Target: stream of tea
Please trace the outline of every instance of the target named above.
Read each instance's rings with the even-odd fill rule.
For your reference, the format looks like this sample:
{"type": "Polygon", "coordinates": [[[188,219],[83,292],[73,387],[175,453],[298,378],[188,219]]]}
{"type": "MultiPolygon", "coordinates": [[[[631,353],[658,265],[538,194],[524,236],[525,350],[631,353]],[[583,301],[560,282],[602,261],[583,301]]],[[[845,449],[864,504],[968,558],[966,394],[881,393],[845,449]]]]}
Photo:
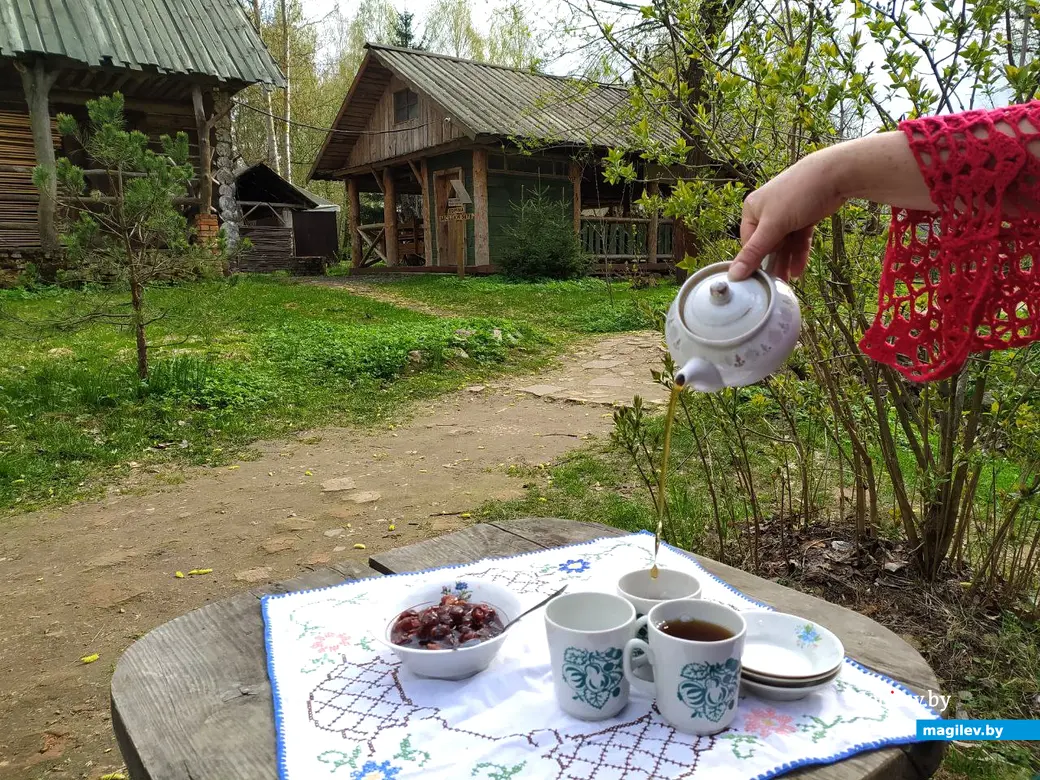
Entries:
{"type": "Polygon", "coordinates": [[[670,455],[671,433],[678,399],[683,388],[679,385],[673,385],[670,395],[665,423],[662,458],[658,482],[658,489],[656,505],[657,519],[655,534],[654,563],[650,573],[652,579],[657,579],[659,572],[657,560],[661,537],[663,533],[663,525],[666,506],[665,492],[667,481],[667,474],[670,455]]]}

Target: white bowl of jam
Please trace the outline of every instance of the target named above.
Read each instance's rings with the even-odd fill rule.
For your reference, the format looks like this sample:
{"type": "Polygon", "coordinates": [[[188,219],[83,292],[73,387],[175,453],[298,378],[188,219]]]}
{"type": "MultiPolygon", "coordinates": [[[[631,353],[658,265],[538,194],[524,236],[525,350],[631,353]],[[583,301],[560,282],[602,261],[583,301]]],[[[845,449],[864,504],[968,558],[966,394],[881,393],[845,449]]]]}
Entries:
{"type": "Polygon", "coordinates": [[[399,658],[406,669],[417,676],[451,680],[466,679],[486,669],[494,659],[505,640],[504,627],[523,611],[518,598],[504,587],[486,580],[460,578],[423,586],[412,591],[397,604],[383,631],[383,640],[399,658]]]}

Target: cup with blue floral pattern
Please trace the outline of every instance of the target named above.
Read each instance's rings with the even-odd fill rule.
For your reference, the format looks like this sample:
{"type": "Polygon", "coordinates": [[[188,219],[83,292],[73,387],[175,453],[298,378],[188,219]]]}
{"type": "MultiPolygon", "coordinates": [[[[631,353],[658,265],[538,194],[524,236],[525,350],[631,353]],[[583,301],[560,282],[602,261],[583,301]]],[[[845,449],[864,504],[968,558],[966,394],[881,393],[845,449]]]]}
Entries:
{"type": "Polygon", "coordinates": [[[741,660],[747,628],[746,622],[739,612],[726,604],[698,599],[680,599],[663,602],[653,607],[647,616],[637,619],[637,627],[644,623],[648,628],[649,642],[634,638],[627,643],[623,655],[624,674],[635,692],[653,697],[662,717],[677,731],[698,736],[714,735],[728,728],[736,716],[741,674],[741,660]],[[670,635],[661,630],[661,625],[678,621],[703,621],[724,630],[725,638],[710,640],[693,640],[670,635]],[[653,669],[653,682],[649,682],[634,673],[633,658],[639,650],[646,654],[653,669]]]}
{"type": "Polygon", "coordinates": [[[556,597],[545,607],[545,622],[550,654],[552,680],[557,701],[562,710],[573,717],[587,721],[605,720],[616,716],[628,704],[630,687],[623,673],[622,656],[625,644],[635,636],[636,613],[631,603],[617,595],[598,592],[573,592],[556,597]]]}
{"type": "MultiPolygon", "coordinates": [[[[638,619],[649,613],[652,608],[661,602],[679,599],[696,599],[701,596],[702,586],[698,578],[681,570],[659,567],[656,578],[651,575],[651,568],[639,569],[625,574],[620,577],[617,584],[617,594],[629,601],[635,607],[638,619]]],[[[652,671],[645,656],[637,654],[633,661],[635,675],[647,681],[652,680],[652,671]]],[[[645,624],[637,630],[637,638],[648,641],[648,633],[645,624]]]]}

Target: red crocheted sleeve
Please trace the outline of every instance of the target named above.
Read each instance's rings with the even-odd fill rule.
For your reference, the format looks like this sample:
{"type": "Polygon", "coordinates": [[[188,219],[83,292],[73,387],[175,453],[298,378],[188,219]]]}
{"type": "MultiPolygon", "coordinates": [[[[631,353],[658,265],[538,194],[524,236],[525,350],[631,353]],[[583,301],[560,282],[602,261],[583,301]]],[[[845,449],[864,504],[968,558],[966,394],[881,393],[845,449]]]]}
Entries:
{"type": "Polygon", "coordinates": [[[972,352],[1020,347],[1040,338],[1040,210],[1040,161],[1027,150],[1028,143],[1040,139],[1040,100],[1028,104],[905,121],[901,125],[937,208],[930,212],[893,209],[879,290],[877,315],[859,345],[866,356],[891,366],[915,382],[944,379],[957,373],[972,352]],[[1014,136],[995,128],[1000,122],[1011,126],[1014,136]]]}

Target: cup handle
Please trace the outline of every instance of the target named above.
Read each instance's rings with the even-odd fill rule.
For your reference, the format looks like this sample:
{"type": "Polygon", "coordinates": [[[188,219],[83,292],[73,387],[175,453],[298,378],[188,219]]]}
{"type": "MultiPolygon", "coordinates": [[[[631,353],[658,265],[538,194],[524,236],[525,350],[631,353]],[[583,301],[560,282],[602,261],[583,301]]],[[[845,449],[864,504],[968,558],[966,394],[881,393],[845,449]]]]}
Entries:
{"type": "Polygon", "coordinates": [[[645,641],[633,637],[627,642],[623,651],[623,673],[633,688],[650,696],[655,696],[655,685],[636,676],[633,671],[632,658],[633,652],[638,649],[642,651],[646,659],[653,665],[653,656],[649,646],[645,641]]]}
{"type": "MultiPolygon", "coordinates": [[[[648,616],[645,615],[637,618],[633,626],[633,637],[638,637],[641,630],[647,626],[648,622],[648,616]]],[[[640,667],[644,666],[649,662],[648,658],[645,654],[633,659],[633,665],[640,667]]]]}

